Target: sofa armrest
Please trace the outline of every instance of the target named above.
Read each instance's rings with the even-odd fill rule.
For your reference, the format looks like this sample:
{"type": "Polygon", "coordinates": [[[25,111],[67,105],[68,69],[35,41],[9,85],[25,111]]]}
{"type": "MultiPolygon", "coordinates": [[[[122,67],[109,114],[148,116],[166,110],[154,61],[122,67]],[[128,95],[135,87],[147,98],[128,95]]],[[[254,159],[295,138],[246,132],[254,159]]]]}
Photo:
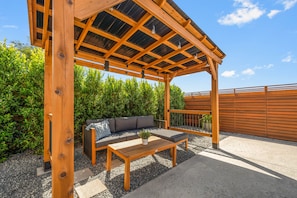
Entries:
{"type": "Polygon", "coordinates": [[[86,131],[85,126],[83,126],[83,153],[88,156],[89,159],[93,159],[92,158],[93,149],[95,148],[96,141],[95,140],[96,133],[95,135],[95,129],[91,128],[93,129],[87,130],[86,131]]]}
{"type": "Polygon", "coordinates": [[[157,128],[165,128],[166,125],[167,127],[167,121],[165,120],[158,119],[154,119],[155,125],[157,128]]]}

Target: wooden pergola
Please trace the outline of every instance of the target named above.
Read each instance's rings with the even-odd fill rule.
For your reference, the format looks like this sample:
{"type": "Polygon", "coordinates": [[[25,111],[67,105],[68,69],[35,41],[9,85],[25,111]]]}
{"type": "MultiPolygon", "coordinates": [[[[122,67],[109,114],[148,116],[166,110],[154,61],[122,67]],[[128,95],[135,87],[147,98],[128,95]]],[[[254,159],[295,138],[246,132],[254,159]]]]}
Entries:
{"type": "Polygon", "coordinates": [[[213,147],[217,148],[219,144],[218,79],[218,67],[225,55],[195,23],[171,0],[58,0],[27,0],[30,26],[30,36],[32,45],[45,48],[44,109],[44,164],[46,168],[51,162],[52,172],[52,197],[73,197],[74,169],[74,63],[80,65],[141,78],[153,80],[165,83],[165,95],[164,116],[167,124],[166,128],[170,128],[170,81],[175,77],[200,72],[208,72],[212,77],[212,110],[213,121],[212,128],[212,139],[213,147]]]}

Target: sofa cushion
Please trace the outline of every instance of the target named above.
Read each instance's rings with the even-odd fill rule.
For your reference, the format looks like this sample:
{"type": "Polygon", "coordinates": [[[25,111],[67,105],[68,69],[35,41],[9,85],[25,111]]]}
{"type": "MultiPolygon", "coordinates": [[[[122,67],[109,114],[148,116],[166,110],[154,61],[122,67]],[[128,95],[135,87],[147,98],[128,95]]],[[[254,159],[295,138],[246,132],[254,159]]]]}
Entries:
{"type": "Polygon", "coordinates": [[[154,135],[164,139],[166,139],[173,142],[177,142],[181,140],[185,139],[189,136],[185,133],[172,130],[165,129],[161,129],[157,128],[159,129],[151,129],[150,132],[154,135]]]}
{"type": "Polygon", "coordinates": [[[109,127],[111,132],[112,133],[116,132],[115,127],[115,119],[114,118],[110,118],[108,119],[109,123],[109,127]]]}
{"type": "Polygon", "coordinates": [[[117,132],[127,130],[136,129],[137,119],[137,117],[118,117],[120,118],[115,118],[115,122],[116,126],[115,131],[117,132]]]}
{"type": "Polygon", "coordinates": [[[107,136],[111,135],[111,130],[110,132],[109,124],[108,120],[104,120],[102,121],[97,123],[93,123],[89,124],[86,128],[86,130],[90,130],[91,128],[95,128],[96,134],[96,141],[101,139],[107,136]]]}
{"type": "Polygon", "coordinates": [[[86,126],[90,125],[92,123],[97,123],[102,121],[105,119],[90,119],[86,120],[86,126]]]}
{"type": "Polygon", "coordinates": [[[154,127],[154,119],[152,115],[148,115],[150,116],[138,116],[137,119],[137,128],[140,129],[145,128],[154,127]]]}
{"type": "MultiPolygon", "coordinates": [[[[113,118],[108,118],[109,126],[111,133],[114,133],[115,131],[115,119],[113,118]]],[[[92,123],[98,123],[103,121],[105,119],[90,119],[86,120],[86,126],[90,125],[92,123]]]]}
{"type": "Polygon", "coordinates": [[[130,140],[139,138],[138,133],[140,130],[136,129],[135,130],[131,130],[120,132],[122,134],[120,135],[126,137],[126,140],[130,140]]]}
{"type": "Polygon", "coordinates": [[[96,146],[97,148],[103,146],[108,146],[106,145],[116,143],[128,140],[137,138],[137,132],[134,130],[131,131],[125,131],[114,133],[113,133],[109,136],[104,138],[97,141],[96,142],[96,146]]]}

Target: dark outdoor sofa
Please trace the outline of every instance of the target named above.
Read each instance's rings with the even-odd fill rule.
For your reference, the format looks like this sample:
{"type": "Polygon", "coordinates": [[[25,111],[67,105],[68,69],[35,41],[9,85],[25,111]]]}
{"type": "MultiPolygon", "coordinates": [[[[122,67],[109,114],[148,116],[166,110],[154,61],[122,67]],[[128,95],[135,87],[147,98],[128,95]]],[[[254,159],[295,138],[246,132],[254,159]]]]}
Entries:
{"type": "Polygon", "coordinates": [[[82,128],[83,142],[83,152],[92,160],[92,165],[96,165],[96,151],[102,150],[107,148],[108,144],[110,144],[124,141],[139,138],[137,133],[143,129],[147,129],[154,135],[159,137],[176,143],[177,145],[184,142],[185,144],[185,148],[187,151],[188,143],[188,135],[185,133],[156,127],[156,123],[157,124],[152,115],[147,116],[123,117],[114,118],[91,120],[87,120],[85,126],[84,124],[82,128]]]}

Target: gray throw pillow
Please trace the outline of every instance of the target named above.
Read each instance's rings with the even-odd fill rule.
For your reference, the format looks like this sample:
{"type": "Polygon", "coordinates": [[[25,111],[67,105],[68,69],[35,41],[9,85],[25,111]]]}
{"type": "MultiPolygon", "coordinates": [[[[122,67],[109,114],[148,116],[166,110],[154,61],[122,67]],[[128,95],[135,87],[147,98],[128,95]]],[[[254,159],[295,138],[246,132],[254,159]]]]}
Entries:
{"type": "Polygon", "coordinates": [[[111,130],[110,132],[109,124],[108,120],[104,120],[102,121],[97,123],[93,123],[89,124],[86,128],[86,130],[90,130],[91,128],[95,128],[96,132],[96,141],[97,141],[107,136],[111,135],[111,130]]]}

